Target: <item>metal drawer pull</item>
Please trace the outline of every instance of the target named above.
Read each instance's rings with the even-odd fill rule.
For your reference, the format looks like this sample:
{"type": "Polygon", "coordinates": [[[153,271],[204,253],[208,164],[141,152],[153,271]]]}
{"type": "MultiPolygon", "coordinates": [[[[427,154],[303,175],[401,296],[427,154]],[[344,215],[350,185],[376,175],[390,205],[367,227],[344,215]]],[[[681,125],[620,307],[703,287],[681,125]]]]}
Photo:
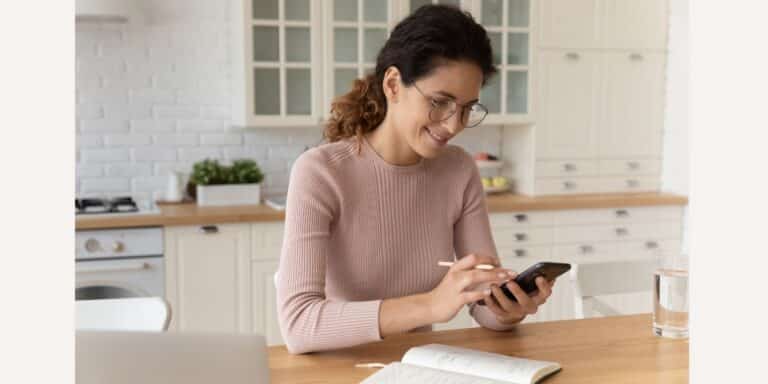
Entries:
{"type": "Polygon", "coordinates": [[[527,235],[523,233],[516,233],[515,235],[515,239],[518,241],[523,241],[527,240],[527,235]]]}
{"type": "Polygon", "coordinates": [[[628,235],[628,230],[625,228],[617,228],[615,231],[618,236],[624,236],[628,235]]]}
{"type": "Polygon", "coordinates": [[[564,171],[569,172],[577,170],[575,164],[569,163],[567,163],[563,165],[563,167],[564,171]]]}
{"type": "Polygon", "coordinates": [[[627,217],[629,216],[629,212],[627,210],[621,209],[616,211],[615,212],[616,216],[619,217],[627,217]]]}
{"type": "Polygon", "coordinates": [[[590,245],[583,245],[581,246],[580,247],[580,251],[585,254],[587,253],[591,253],[594,251],[594,247],[590,245]]]}
{"type": "Polygon", "coordinates": [[[218,226],[214,225],[204,225],[199,228],[199,232],[206,234],[215,234],[219,232],[218,226]]]}
{"type": "Polygon", "coordinates": [[[569,52],[565,54],[565,57],[571,60],[578,60],[580,57],[581,56],[577,53],[573,52],[569,52]]]}
{"type": "Polygon", "coordinates": [[[639,169],[640,164],[638,162],[630,161],[632,162],[627,162],[627,168],[630,170],[635,170],[639,169]]]}
{"type": "Polygon", "coordinates": [[[630,179],[626,181],[628,187],[633,188],[638,186],[639,184],[638,180],[630,179]]]}
{"type": "Polygon", "coordinates": [[[633,53],[629,55],[629,58],[634,61],[642,61],[643,59],[643,55],[639,53],[633,53]]]}
{"type": "Polygon", "coordinates": [[[658,243],[655,241],[649,241],[644,245],[649,249],[655,249],[659,247],[658,243]]]}
{"type": "Polygon", "coordinates": [[[523,249],[516,249],[514,252],[516,257],[522,257],[526,256],[526,251],[523,249]]]}
{"type": "Polygon", "coordinates": [[[517,222],[527,222],[528,220],[528,219],[527,215],[523,214],[517,214],[514,216],[517,222]]]}
{"type": "Polygon", "coordinates": [[[567,190],[571,190],[575,188],[576,186],[577,185],[573,182],[567,181],[565,182],[563,182],[563,188],[567,190]]]}
{"type": "Polygon", "coordinates": [[[137,262],[139,263],[125,264],[117,266],[107,267],[95,267],[83,265],[76,265],[76,273],[89,273],[112,272],[141,271],[142,270],[151,269],[151,264],[144,262],[137,262]]]}

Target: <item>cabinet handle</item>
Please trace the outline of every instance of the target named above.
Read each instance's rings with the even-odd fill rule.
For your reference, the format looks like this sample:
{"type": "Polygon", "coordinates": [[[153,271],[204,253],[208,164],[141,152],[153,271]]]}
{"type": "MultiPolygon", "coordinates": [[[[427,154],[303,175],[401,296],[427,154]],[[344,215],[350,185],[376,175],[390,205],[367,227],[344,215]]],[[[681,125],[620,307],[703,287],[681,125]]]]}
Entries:
{"type": "Polygon", "coordinates": [[[522,257],[526,256],[526,250],[522,249],[515,249],[514,252],[516,257],[522,257]]]}
{"type": "Polygon", "coordinates": [[[636,170],[638,169],[640,164],[638,162],[632,161],[631,162],[627,162],[627,168],[630,170],[636,170]]]}
{"type": "Polygon", "coordinates": [[[576,168],[575,164],[569,163],[567,163],[563,165],[563,167],[564,171],[569,172],[575,171],[576,169],[576,168]]]}
{"type": "Polygon", "coordinates": [[[625,217],[629,217],[629,213],[626,209],[615,210],[616,217],[620,217],[618,218],[625,217]]]}
{"type": "Polygon", "coordinates": [[[565,57],[570,60],[578,60],[580,57],[581,56],[577,53],[573,52],[569,52],[565,54],[565,57]]]}
{"type": "Polygon", "coordinates": [[[514,216],[516,221],[520,223],[529,221],[528,220],[528,218],[526,214],[517,214],[514,216]]]}
{"type": "Polygon", "coordinates": [[[630,179],[626,181],[627,185],[627,187],[632,188],[638,187],[639,183],[637,180],[634,179],[630,179]]]}
{"type": "Polygon", "coordinates": [[[523,241],[527,240],[527,235],[523,233],[516,233],[514,236],[517,241],[523,241]]]}
{"type": "Polygon", "coordinates": [[[629,58],[634,61],[642,61],[644,57],[643,56],[642,54],[638,53],[633,53],[629,55],[629,58]]]}
{"type": "Polygon", "coordinates": [[[570,181],[565,181],[567,182],[563,182],[563,188],[566,190],[571,190],[577,187],[575,183],[570,181]]]}
{"type": "Polygon", "coordinates": [[[591,253],[594,251],[594,247],[590,245],[584,245],[580,246],[580,252],[583,254],[591,253]]]}
{"type": "Polygon", "coordinates": [[[204,225],[199,228],[199,232],[206,234],[215,234],[219,232],[218,226],[214,225],[204,225]]]}
{"type": "Polygon", "coordinates": [[[151,264],[144,262],[140,262],[136,263],[128,264],[123,264],[116,266],[107,267],[76,265],[76,273],[92,273],[115,272],[140,271],[152,268],[151,267],[151,264]]]}
{"type": "Polygon", "coordinates": [[[649,249],[655,249],[659,247],[658,242],[654,241],[649,241],[644,245],[649,249]]]}
{"type": "Polygon", "coordinates": [[[625,228],[616,228],[616,230],[615,231],[617,236],[624,236],[628,235],[628,230],[625,228]]]}

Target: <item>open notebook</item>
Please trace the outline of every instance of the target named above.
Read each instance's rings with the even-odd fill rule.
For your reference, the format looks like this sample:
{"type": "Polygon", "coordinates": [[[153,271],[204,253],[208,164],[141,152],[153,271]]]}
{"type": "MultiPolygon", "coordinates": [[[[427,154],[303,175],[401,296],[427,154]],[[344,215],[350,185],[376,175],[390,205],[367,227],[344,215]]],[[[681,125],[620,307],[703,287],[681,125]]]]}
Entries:
{"type": "Polygon", "coordinates": [[[559,371],[561,367],[558,363],[518,358],[475,350],[439,344],[429,344],[409,349],[403,357],[401,362],[393,362],[364,380],[361,384],[386,384],[390,383],[407,384],[457,384],[461,383],[482,384],[532,384],[559,371]]]}

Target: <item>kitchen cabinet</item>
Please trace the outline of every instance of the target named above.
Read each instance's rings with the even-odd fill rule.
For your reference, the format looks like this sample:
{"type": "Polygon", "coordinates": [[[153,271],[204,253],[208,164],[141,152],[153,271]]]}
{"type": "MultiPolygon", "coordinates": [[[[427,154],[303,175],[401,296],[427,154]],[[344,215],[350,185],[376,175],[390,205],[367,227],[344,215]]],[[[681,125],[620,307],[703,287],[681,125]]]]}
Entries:
{"type": "Polygon", "coordinates": [[[250,270],[252,281],[252,294],[251,311],[253,320],[252,332],[265,335],[268,345],[280,345],[284,344],[279,326],[276,299],[276,290],[274,276],[278,269],[284,230],[284,222],[251,223],[251,240],[252,250],[251,257],[252,261],[250,270]]]}
{"type": "Polygon", "coordinates": [[[599,0],[539,0],[538,20],[540,31],[538,43],[539,47],[560,48],[600,48],[600,28],[601,30],[599,0]]]}
{"type": "Polygon", "coordinates": [[[663,125],[665,65],[665,55],[651,52],[606,52],[602,54],[603,64],[603,88],[601,94],[601,119],[599,129],[599,157],[604,158],[638,157],[659,158],[661,151],[661,132],[663,125]]]}
{"type": "Polygon", "coordinates": [[[539,50],[538,88],[538,106],[536,123],[536,154],[538,160],[555,159],[568,159],[572,162],[565,162],[560,166],[551,166],[546,170],[542,170],[544,175],[567,176],[575,175],[588,169],[588,165],[577,167],[572,160],[585,159],[596,159],[598,155],[598,114],[601,59],[600,54],[583,50],[539,50]]]}
{"type": "Polygon", "coordinates": [[[237,126],[247,126],[316,125],[321,119],[322,55],[321,2],[306,0],[235,0],[232,4],[232,102],[233,124],[237,126]]]}
{"type": "Polygon", "coordinates": [[[525,191],[539,195],[656,191],[660,187],[663,119],[665,100],[666,41],[668,25],[667,0],[541,0],[537,7],[538,35],[536,54],[538,60],[536,100],[534,168],[532,188],[525,191]]]}
{"type": "Polygon", "coordinates": [[[177,226],[165,228],[166,295],[171,307],[171,331],[247,332],[251,329],[250,320],[251,283],[250,273],[250,224],[218,224],[199,226],[177,226]]]}
{"type": "Polygon", "coordinates": [[[493,61],[499,72],[481,89],[480,101],[488,108],[489,112],[484,124],[518,124],[531,122],[533,105],[531,95],[533,75],[532,46],[531,41],[533,29],[531,24],[533,8],[530,0],[478,0],[467,4],[476,19],[488,32],[494,54],[493,61]]]}
{"type": "Polygon", "coordinates": [[[323,13],[325,62],[324,101],[324,111],[327,117],[333,99],[349,91],[355,79],[362,78],[375,70],[376,56],[388,37],[398,18],[398,10],[395,0],[331,0],[324,3],[323,13]]]}
{"type": "Polygon", "coordinates": [[[538,45],[547,48],[628,49],[666,50],[668,19],[668,0],[540,0],[538,18],[540,29],[538,45]]]}
{"type": "Polygon", "coordinates": [[[668,17],[668,0],[600,0],[602,8],[602,13],[600,26],[603,38],[602,47],[612,49],[635,49],[662,50],[666,49],[667,43],[668,17]]]}

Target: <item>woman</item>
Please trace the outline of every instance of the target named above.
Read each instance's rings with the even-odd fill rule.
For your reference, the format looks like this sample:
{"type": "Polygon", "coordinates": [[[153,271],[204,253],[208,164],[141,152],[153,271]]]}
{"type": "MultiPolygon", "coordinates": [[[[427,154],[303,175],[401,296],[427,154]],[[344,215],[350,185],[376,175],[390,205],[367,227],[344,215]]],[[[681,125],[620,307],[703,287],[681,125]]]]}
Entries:
{"type": "Polygon", "coordinates": [[[293,165],[289,185],[286,214],[286,226],[277,284],[277,302],[281,332],[291,354],[341,348],[379,340],[402,332],[431,330],[431,324],[450,321],[466,304],[477,323],[492,330],[508,330],[543,303],[550,294],[553,285],[539,277],[537,294],[528,297],[514,282],[508,282],[516,273],[501,268],[491,233],[480,176],[471,156],[459,147],[446,144],[466,127],[478,125],[486,115],[486,109],[477,102],[480,88],[495,71],[487,32],[468,15],[452,6],[424,6],[398,24],[379,53],[375,73],[355,82],[351,91],[335,101],[323,136],[329,142],[303,153],[293,165]],[[506,282],[518,301],[509,300],[498,287],[506,282]],[[459,260],[448,270],[437,262],[454,260],[454,253],[459,260]],[[497,267],[489,271],[474,268],[479,264],[492,264],[497,267]],[[485,298],[486,307],[475,304],[485,298]]]}

